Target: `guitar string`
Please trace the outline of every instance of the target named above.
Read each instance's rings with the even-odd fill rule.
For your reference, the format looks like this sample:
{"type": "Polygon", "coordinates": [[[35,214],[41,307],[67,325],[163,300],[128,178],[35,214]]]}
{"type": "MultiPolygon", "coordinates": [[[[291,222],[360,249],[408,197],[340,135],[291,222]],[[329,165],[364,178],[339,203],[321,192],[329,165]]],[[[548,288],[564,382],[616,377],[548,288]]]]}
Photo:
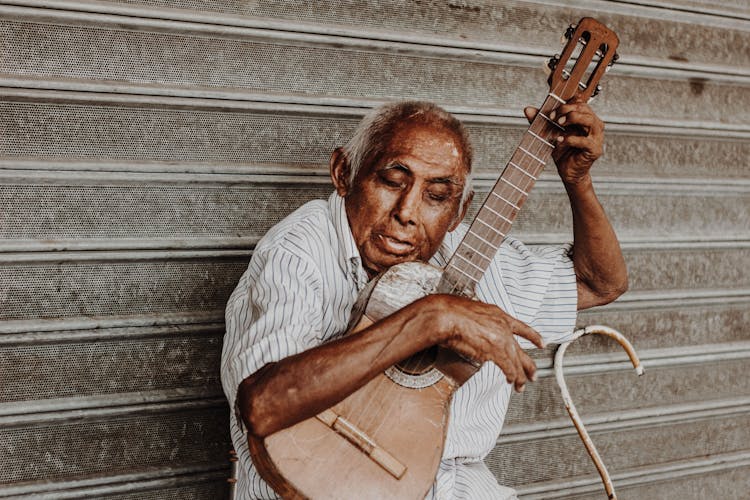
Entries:
{"type": "MultiPolygon", "coordinates": [[[[455,294],[459,290],[465,290],[473,285],[477,284],[479,280],[471,278],[462,274],[455,279],[454,279],[449,293],[455,294]]],[[[557,101],[548,96],[539,111],[539,113],[544,113],[548,116],[551,111],[555,111],[561,104],[557,103],[557,101]],[[544,105],[548,102],[553,103],[552,109],[545,109],[544,105]]],[[[515,153],[511,158],[512,162],[528,171],[532,170],[528,167],[533,165],[534,163],[538,163],[534,159],[529,157],[525,154],[518,160],[514,161],[515,153]]],[[[531,151],[532,147],[528,147],[527,151],[533,154],[537,157],[543,156],[541,157],[547,156],[547,152],[543,151],[547,146],[542,142],[538,140],[531,143],[538,146],[537,150],[531,151]]],[[[552,125],[549,125],[541,127],[547,132],[543,132],[545,136],[545,140],[554,144],[554,140],[557,136],[550,136],[549,132],[555,131],[552,125]]],[[[551,92],[557,95],[565,92],[569,83],[571,83],[570,79],[562,81],[563,85],[561,91],[557,87],[551,90],[551,92]]],[[[522,189],[527,193],[533,186],[534,181],[527,179],[523,182],[525,186],[521,188],[520,183],[516,184],[522,189]],[[528,187],[530,183],[531,187],[528,187]]],[[[489,247],[492,252],[496,252],[496,249],[491,247],[488,243],[480,243],[480,245],[489,247]]],[[[528,130],[531,130],[538,118],[540,119],[538,114],[536,118],[530,125],[528,130]]],[[[525,133],[521,141],[521,146],[515,151],[517,152],[524,143],[527,133],[525,133]]],[[[455,262],[451,264],[461,272],[462,270],[458,267],[458,263],[454,261],[455,262]]],[[[507,199],[513,198],[510,194],[503,197],[507,199]]],[[[512,172],[511,170],[507,177],[511,179],[512,172]]],[[[541,168],[538,170],[541,172],[543,165],[536,165],[541,168]]],[[[533,176],[538,177],[538,173],[535,172],[533,176]]],[[[479,218],[479,213],[476,217],[479,218]]],[[[506,173],[504,169],[503,174],[506,173]]],[[[539,123],[544,123],[540,121],[539,123]]],[[[501,239],[500,245],[502,243],[501,239]]],[[[484,222],[480,219],[481,222],[484,222]]]]}
{"type": "MultiPolygon", "coordinates": [[[[520,159],[514,161],[515,154],[522,147],[533,156],[540,159],[545,159],[545,164],[551,157],[551,150],[545,151],[549,146],[537,138],[531,141],[531,145],[523,144],[541,113],[545,113],[549,118],[551,112],[556,111],[562,104],[555,99],[548,95],[538,112],[537,116],[522,137],[521,143],[512,156],[511,161],[536,178],[545,166],[526,154],[522,155],[520,159]],[[552,103],[551,109],[544,109],[548,102],[552,103]]],[[[396,405],[397,401],[386,401],[382,403],[385,408],[381,412],[369,411],[372,404],[384,398],[377,396],[387,394],[390,383],[386,375],[380,373],[380,379],[376,382],[370,399],[361,411],[363,415],[372,414],[370,419],[364,418],[359,425],[362,430],[369,435],[373,435],[376,428],[376,421],[384,422],[388,421],[387,416],[392,412],[396,405]]],[[[542,118],[542,130],[536,130],[535,133],[542,132],[545,141],[554,145],[558,134],[555,133],[555,127],[542,118]]],[[[455,294],[459,289],[464,290],[472,284],[477,284],[478,280],[460,277],[453,284],[450,290],[450,294],[455,294]]],[[[526,179],[515,184],[528,195],[536,180],[528,178],[522,171],[519,179],[526,179]]],[[[550,91],[556,95],[564,94],[572,79],[568,78],[557,84],[562,83],[562,89],[555,88],[550,91]]],[[[417,354],[417,364],[421,366],[428,354],[426,349],[417,354]]],[[[509,194],[505,199],[513,199],[509,194]]],[[[506,238],[504,234],[500,243],[506,238]]],[[[513,173],[509,173],[509,180],[513,173]]],[[[510,206],[505,203],[504,207],[510,206]]],[[[520,201],[524,201],[522,197],[520,201]]]]}
{"type": "MultiPolygon", "coordinates": [[[[370,412],[372,417],[363,419],[362,430],[376,429],[377,422],[388,421],[387,417],[395,408],[397,401],[382,401],[382,395],[387,394],[391,383],[386,381],[387,376],[381,375],[374,388],[372,398],[365,406],[363,410],[365,417],[373,402],[380,400],[383,407],[380,412],[370,412]]],[[[533,172],[534,177],[538,177],[538,173],[543,169],[544,165],[539,163],[531,157],[523,156],[515,161],[524,170],[533,172]]],[[[530,145],[524,141],[528,135],[525,133],[521,143],[529,153],[533,154],[537,158],[546,156],[544,149],[548,146],[537,140],[530,145]]],[[[533,186],[533,181],[527,177],[524,182],[518,182],[518,186],[527,193],[533,186]]],[[[549,102],[553,103],[553,109],[558,109],[553,98],[548,97],[539,109],[539,113],[548,113],[552,111],[545,108],[545,104],[549,102]]],[[[429,354],[424,350],[416,355],[417,362],[420,366],[429,354]]],[[[546,125],[541,131],[545,136],[545,141],[550,139],[549,132],[554,128],[550,125],[546,125]]],[[[556,87],[550,91],[556,94],[565,92],[570,81],[564,81],[561,91],[556,87]]],[[[456,293],[455,285],[450,293],[456,293]]],[[[533,128],[533,121],[529,128],[533,128]]]]}

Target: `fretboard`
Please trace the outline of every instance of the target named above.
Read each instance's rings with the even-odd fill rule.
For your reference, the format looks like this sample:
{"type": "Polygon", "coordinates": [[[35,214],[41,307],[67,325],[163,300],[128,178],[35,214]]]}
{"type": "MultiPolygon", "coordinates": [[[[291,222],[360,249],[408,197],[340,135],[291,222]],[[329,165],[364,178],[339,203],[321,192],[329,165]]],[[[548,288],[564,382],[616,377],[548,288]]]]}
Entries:
{"type": "Polygon", "coordinates": [[[555,96],[550,95],[546,99],[539,112],[524,135],[520,143],[478,212],[468,231],[445,268],[438,292],[471,296],[477,284],[483,276],[492,260],[509,232],[514,221],[545,165],[551,158],[551,153],[563,128],[550,118],[550,113],[562,104],[555,96]]]}

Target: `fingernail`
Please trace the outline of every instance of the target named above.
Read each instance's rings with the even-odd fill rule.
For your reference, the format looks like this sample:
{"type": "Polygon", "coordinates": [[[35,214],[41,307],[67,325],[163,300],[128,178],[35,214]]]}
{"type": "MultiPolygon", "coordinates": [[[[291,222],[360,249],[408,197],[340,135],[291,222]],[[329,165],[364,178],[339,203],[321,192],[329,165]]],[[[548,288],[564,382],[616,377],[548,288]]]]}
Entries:
{"type": "Polygon", "coordinates": [[[556,115],[556,111],[554,109],[552,112],[551,110],[550,116],[549,114],[550,119],[554,119],[556,115]]]}
{"type": "Polygon", "coordinates": [[[533,382],[535,382],[537,379],[537,375],[538,374],[534,373],[530,376],[530,380],[533,382]]]}
{"type": "Polygon", "coordinates": [[[563,116],[558,119],[558,124],[563,125],[566,121],[566,117],[564,116],[563,116]]]}
{"type": "Polygon", "coordinates": [[[563,142],[564,138],[563,136],[558,136],[556,140],[559,143],[563,142]]]}
{"type": "Polygon", "coordinates": [[[519,393],[521,393],[525,391],[525,385],[522,385],[518,390],[519,393]]]}

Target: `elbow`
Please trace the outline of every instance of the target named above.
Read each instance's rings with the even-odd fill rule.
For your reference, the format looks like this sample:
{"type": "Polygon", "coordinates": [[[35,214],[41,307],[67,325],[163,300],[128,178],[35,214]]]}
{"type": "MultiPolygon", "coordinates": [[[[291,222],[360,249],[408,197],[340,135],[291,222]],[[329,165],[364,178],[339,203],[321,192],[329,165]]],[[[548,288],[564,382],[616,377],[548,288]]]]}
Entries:
{"type": "Polygon", "coordinates": [[[596,292],[599,300],[599,305],[604,305],[613,302],[625,293],[629,289],[629,284],[627,272],[624,272],[615,279],[610,280],[606,285],[599,287],[596,292]]]}
{"type": "Polygon", "coordinates": [[[264,402],[262,397],[259,395],[258,372],[243,380],[238,389],[238,408],[242,422],[250,435],[255,438],[261,439],[271,434],[275,431],[272,426],[271,412],[269,412],[269,405],[264,402]]]}
{"type": "Polygon", "coordinates": [[[605,282],[590,283],[580,279],[578,285],[579,296],[578,309],[582,310],[597,306],[605,305],[614,301],[622,295],[628,290],[628,282],[627,273],[624,273],[616,279],[611,279],[605,282]]]}

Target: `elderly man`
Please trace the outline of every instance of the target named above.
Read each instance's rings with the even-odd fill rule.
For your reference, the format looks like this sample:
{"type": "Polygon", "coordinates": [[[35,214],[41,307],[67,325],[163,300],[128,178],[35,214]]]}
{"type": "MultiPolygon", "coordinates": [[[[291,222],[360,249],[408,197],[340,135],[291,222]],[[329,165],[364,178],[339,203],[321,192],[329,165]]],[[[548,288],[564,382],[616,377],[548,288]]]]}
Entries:
{"type": "MultiPolygon", "coordinates": [[[[240,460],[237,487],[240,498],[276,498],[272,489],[259,477],[250,459],[245,432],[261,438],[314,415],[342,400],[388,367],[437,343],[483,363],[482,369],[454,394],[442,462],[428,498],[514,498],[513,490],[499,485],[482,461],[494,444],[503,422],[512,387],[519,391],[535,376],[535,364],[522,349],[518,340],[528,346],[561,341],[573,330],[577,310],[610,302],[627,289],[626,269],[615,234],[593,190],[589,169],[602,150],[604,125],[585,103],[571,103],[560,106],[552,118],[567,129],[552,152],[573,209],[574,245],[531,250],[512,238],[506,239],[477,289],[478,302],[452,295],[429,294],[355,334],[344,336],[355,299],[370,278],[398,263],[420,260],[443,267],[467,229],[462,221],[470,201],[471,145],[461,122],[440,108],[425,102],[402,102],[377,108],[361,122],[349,144],[334,151],[329,164],[335,191],[328,200],[307,203],[268,232],[258,245],[251,262],[228,303],[222,369],[225,394],[235,411],[231,418],[231,432],[240,460]]],[[[530,120],[537,110],[526,108],[530,120]]]]}

